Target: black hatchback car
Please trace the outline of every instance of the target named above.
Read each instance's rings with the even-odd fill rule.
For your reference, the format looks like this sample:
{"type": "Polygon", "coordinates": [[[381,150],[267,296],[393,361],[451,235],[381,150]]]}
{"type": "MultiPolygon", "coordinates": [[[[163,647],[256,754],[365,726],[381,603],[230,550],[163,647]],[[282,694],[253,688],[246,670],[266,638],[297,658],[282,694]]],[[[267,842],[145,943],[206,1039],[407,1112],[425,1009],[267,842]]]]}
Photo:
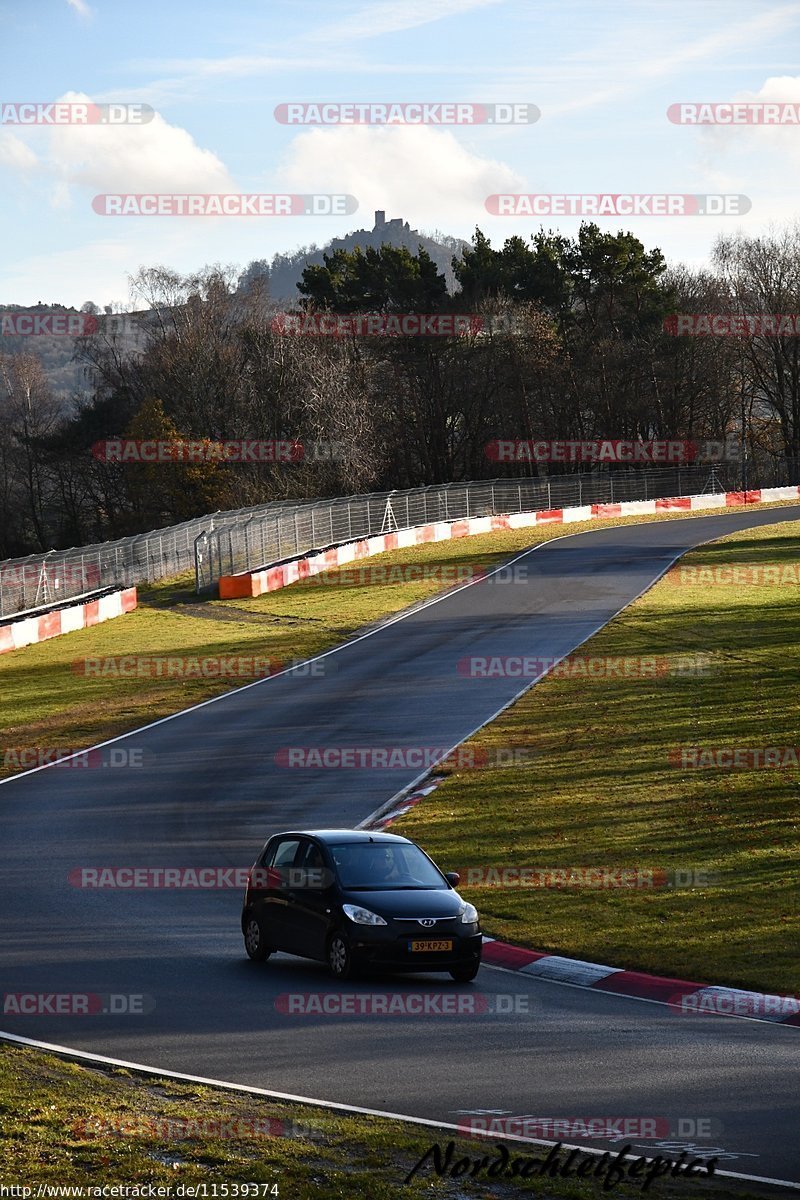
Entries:
{"type": "Polygon", "coordinates": [[[459,878],[455,872],[445,876],[418,845],[398,835],[345,829],[286,832],[272,836],[250,872],[241,919],[246,951],[251,960],[264,961],[275,950],[326,962],[335,978],[343,981],[365,967],[401,971],[444,971],[459,983],[474,980],[480,966],[482,941],[477,910],[453,889],[459,878]]]}

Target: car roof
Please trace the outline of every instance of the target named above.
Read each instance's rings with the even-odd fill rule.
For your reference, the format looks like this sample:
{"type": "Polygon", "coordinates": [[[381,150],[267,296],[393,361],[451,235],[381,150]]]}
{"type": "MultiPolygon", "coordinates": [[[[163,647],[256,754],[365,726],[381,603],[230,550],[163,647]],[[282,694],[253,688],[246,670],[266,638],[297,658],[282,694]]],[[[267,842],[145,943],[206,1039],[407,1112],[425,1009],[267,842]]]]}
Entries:
{"type": "Polygon", "coordinates": [[[286,837],[303,836],[312,837],[326,844],[382,842],[412,844],[409,839],[398,835],[374,831],[350,829],[314,829],[310,830],[292,830],[277,834],[272,837],[286,837]]]}

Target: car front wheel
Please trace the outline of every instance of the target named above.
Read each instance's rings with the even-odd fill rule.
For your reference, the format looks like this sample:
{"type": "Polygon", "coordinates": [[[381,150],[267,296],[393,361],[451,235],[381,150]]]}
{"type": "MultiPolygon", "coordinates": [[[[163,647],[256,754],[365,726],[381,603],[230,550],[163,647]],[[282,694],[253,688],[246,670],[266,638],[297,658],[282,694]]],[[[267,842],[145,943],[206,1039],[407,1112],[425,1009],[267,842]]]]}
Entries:
{"type": "Polygon", "coordinates": [[[251,960],[260,962],[266,960],[273,950],[266,944],[261,926],[256,917],[251,916],[246,919],[243,930],[246,953],[251,960]]]}
{"type": "Polygon", "coordinates": [[[334,933],[328,942],[327,962],[331,973],[337,980],[346,980],[352,977],[354,971],[351,951],[346,938],[340,933],[334,933]]]}
{"type": "Polygon", "coordinates": [[[461,966],[451,969],[449,973],[454,981],[460,983],[467,983],[473,981],[477,975],[480,967],[480,961],[467,965],[461,966]]]}

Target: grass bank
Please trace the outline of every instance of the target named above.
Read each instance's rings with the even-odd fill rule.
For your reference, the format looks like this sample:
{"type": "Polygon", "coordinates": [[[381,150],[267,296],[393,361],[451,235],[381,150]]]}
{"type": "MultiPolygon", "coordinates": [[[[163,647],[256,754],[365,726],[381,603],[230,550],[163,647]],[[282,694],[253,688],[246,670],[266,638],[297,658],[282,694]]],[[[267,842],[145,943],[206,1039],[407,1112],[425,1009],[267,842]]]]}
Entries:
{"type": "MultiPolygon", "coordinates": [[[[79,1066],[39,1052],[0,1044],[0,1187],[37,1187],[42,1185],[89,1188],[116,1184],[169,1186],[177,1197],[177,1186],[208,1185],[207,1196],[236,1196],[232,1184],[262,1185],[237,1194],[251,1198],[277,1195],[282,1200],[413,1200],[425,1196],[453,1200],[487,1197],[502,1200],[532,1194],[547,1200],[586,1200],[611,1194],[627,1197],[642,1196],[639,1181],[603,1192],[602,1186],[569,1179],[545,1180],[438,1178],[426,1167],[408,1184],[403,1181],[434,1141],[445,1150],[449,1134],[387,1119],[354,1116],[171,1080],[137,1076],[122,1069],[79,1066]]],[[[786,1195],[778,1189],[720,1179],[667,1179],[657,1180],[647,1194],[673,1200],[786,1195]]],[[[458,1138],[454,1158],[492,1155],[492,1143],[458,1138]]],[[[547,1149],[511,1145],[511,1156],[546,1156],[547,1149]]]]}
{"type": "Polygon", "coordinates": [[[800,994],[797,947],[800,930],[800,769],[800,529],[792,522],[736,534],[690,553],[663,579],[472,741],[476,750],[529,746],[530,760],[511,767],[451,772],[438,790],[392,828],[421,842],[436,859],[464,872],[494,870],[459,889],[480,908],[485,929],[494,936],[536,949],[705,982],[800,994]],[[539,870],[522,881],[513,873],[519,868],[539,870]],[[621,867],[639,875],[612,876],[621,867]],[[590,877],[581,868],[600,869],[590,877]]]}
{"type": "MultiPolygon", "coordinates": [[[[33,765],[39,752],[83,749],[241,685],[252,678],[246,660],[254,657],[271,662],[273,669],[341,644],[360,630],[427,598],[451,585],[458,573],[494,566],[527,547],[561,536],[611,526],[642,523],[640,517],[496,533],[390,552],[363,561],[359,566],[374,568],[374,575],[365,586],[339,586],[354,565],[252,600],[200,602],[193,592],[191,574],[140,590],[139,609],[113,621],[0,656],[0,778],[16,773],[25,762],[33,765]],[[161,675],[128,676],[108,667],[105,674],[87,674],[87,660],[111,660],[131,655],[161,661],[161,675]],[[194,671],[194,660],[240,659],[241,675],[217,678],[194,671]],[[187,661],[180,674],[169,674],[165,660],[187,661]],[[403,570],[421,577],[403,579],[403,570]],[[380,583],[380,571],[393,572],[380,583]]],[[[675,519],[674,513],[644,520],[675,519]]],[[[688,513],[677,519],[695,519],[688,513]]]]}

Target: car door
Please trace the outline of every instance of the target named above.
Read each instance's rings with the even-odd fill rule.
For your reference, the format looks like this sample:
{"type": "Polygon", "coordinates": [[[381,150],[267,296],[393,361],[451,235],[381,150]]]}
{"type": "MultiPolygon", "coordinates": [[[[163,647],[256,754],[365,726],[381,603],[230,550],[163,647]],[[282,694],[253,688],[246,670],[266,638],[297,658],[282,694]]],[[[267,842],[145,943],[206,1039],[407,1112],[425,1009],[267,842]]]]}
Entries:
{"type": "Polygon", "coordinates": [[[289,902],[285,910],[291,936],[296,946],[296,953],[319,960],[325,959],[326,938],[330,920],[330,893],[334,873],[328,868],[321,847],[311,839],[303,839],[290,879],[289,902]]]}
{"type": "Polygon", "coordinates": [[[302,840],[297,836],[277,839],[268,845],[258,871],[252,874],[257,877],[256,912],[261,921],[266,943],[274,949],[292,951],[288,913],[291,872],[302,840]]]}

